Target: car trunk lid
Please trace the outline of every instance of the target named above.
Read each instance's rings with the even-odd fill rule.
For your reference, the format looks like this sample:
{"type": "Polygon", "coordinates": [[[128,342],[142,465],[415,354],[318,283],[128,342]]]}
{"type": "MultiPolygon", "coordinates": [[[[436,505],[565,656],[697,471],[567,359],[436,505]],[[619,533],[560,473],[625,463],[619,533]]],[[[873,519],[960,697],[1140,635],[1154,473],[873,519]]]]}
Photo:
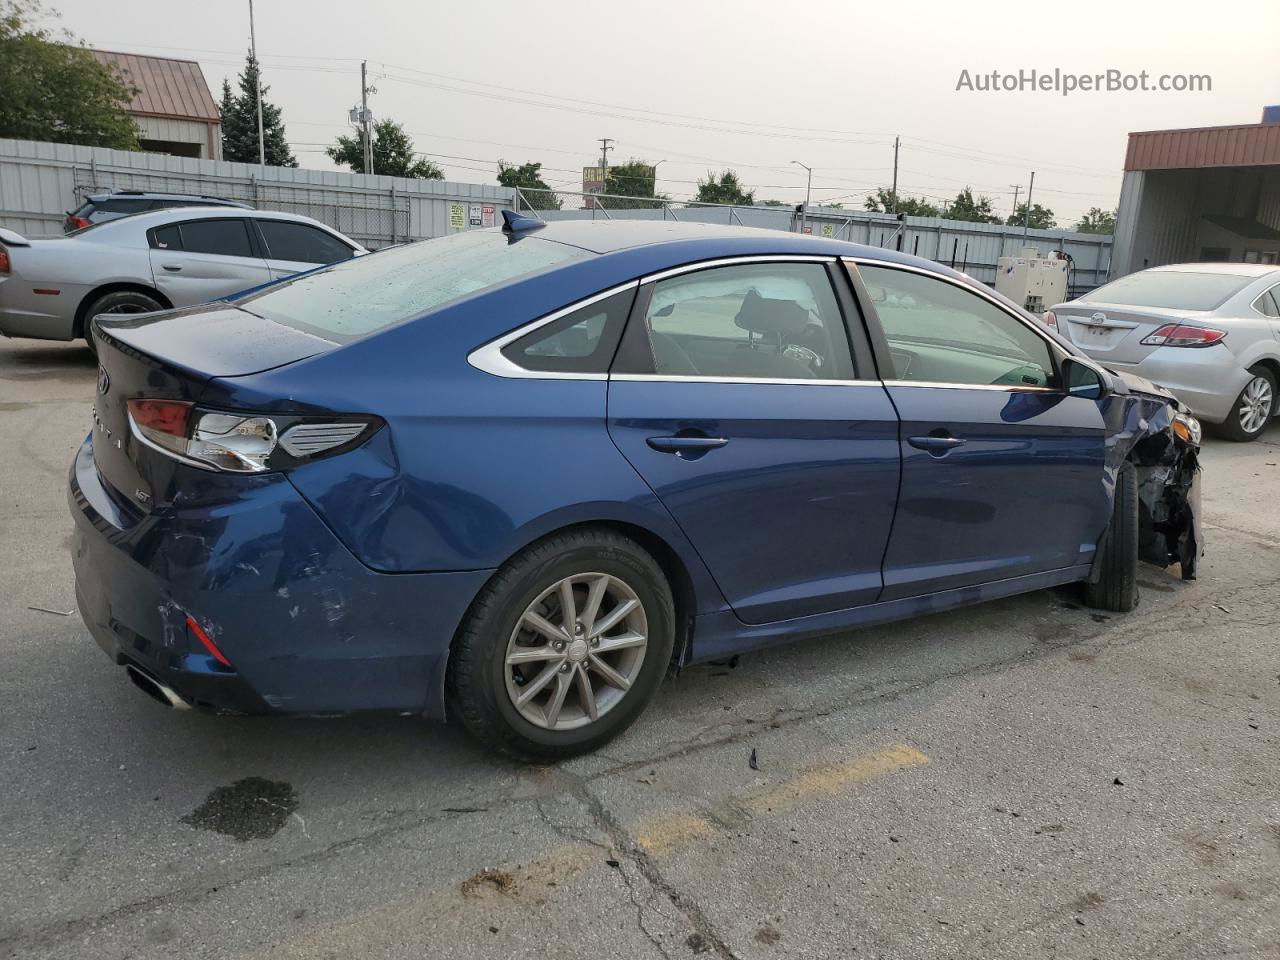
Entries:
{"type": "Polygon", "coordinates": [[[1054,308],[1058,331],[1090,355],[1100,360],[1121,363],[1138,363],[1159,346],[1144,344],[1140,341],[1167,323],[1195,322],[1209,316],[1205,312],[1163,308],[1149,308],[1078,301],[1054,308]]]}
{"type": "Polygon", "coordinates": [[[152,448],[130,429],[128,400],[147,399],[198,403],[208,382],[215,377],[240,376],[260,372],[310,357],[334,348],[335,344],[221,303],[176,312],[99,318],[94,329],[99,365],[93,415],[94,453],[97,470],[113,499],[136,515],[170,504],[177,494],[180,471],[198,470],[152,448]]]}

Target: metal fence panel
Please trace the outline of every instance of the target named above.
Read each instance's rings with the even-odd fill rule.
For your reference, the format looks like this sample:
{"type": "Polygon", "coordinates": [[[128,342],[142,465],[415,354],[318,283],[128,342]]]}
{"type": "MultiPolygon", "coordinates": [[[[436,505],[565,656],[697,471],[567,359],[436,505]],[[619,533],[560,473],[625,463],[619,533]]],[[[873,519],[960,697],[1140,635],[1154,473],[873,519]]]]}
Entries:
{"type": "Polygon", "coordinates": [[[1062,230],[1028,230],[1025,241],[1020,227],[936,218],[907,217],[900,221],[893,215],[868,211],[815,207],[802,217],[790,206],[751,206],[700,204],[563,191],[521,190],[516,197],[516,208],[547,220],[580,219],[645,219],[732,224],[812,234],[872,246],[891,248],[951,265],[993,286],[1000,257],[1018,254],[1024,246],[1035,246],[1044,254],[1057,249],[1071,256],[1074,266],[1070,291],[1074,297],[1105,283],[1110,267],[1111,235],[1078,234],[1062,230]]]}
{"type": "Polygon", "coordinates": [[[372,248],[474,228],[472,207],[479,209],[481,222],[495,222],[498,210],[511,207],[514,191],[504,187],[289,168],[272,167],[95,148],[0,139],[0,225],[30,236],[58,235],[64,212],[77,206],[86,194],[126,189],[213,195],[247,202],[258,208],[301,214],[321,221],[372,248]]]}

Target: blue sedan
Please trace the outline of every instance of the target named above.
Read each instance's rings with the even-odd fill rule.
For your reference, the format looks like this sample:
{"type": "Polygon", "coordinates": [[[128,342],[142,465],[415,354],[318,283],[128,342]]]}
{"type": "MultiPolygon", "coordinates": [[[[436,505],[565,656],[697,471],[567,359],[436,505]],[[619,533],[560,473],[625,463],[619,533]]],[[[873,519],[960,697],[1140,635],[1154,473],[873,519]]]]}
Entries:
{"type": "Polygon", "coordinates": [[[485,743],[514,755],[551,760],[598,747],[635,721],[669,671],[769,645],[1079,581],[1090,604],[1116,611],[1133,608],[1139,558],[1193,577],[1201,546],[1197,517],[1199,424],[1162,388],[1108,372],[989,288],[937,264],[889,251],[775,231],[646,222],[541,222],[508,214],[504,229],[469,232],[377,253],[195,308],[95,320],[100,367],[92,430],[72,464],[69,489],[79,610],[96,641],[146,693],[170,705],[223,711],[328,714],[380,709],[454,718],[485,743]]]}

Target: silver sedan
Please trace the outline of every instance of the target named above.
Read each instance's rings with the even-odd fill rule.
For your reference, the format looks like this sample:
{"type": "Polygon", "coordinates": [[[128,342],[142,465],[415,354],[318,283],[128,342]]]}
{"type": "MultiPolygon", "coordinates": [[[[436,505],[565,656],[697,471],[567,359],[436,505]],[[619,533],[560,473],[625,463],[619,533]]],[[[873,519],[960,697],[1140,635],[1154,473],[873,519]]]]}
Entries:
{"type": "Polygon", "coordinates": [[[368,252],[360,245],[316,220],[291,214],[233,208],[196,207],[167,209],[95,224],[61,238],[28,239],[0,227],[0,333],[10,337],[68,340],[84,337],[91,317],[105,313],[140,313],[190,305],[219,298],[328,263],[344,260],[368,252]]]}
{"type": "Polygon", "coordinates": [[[1202,420],[1216,425],[1227,438],[1244,442],[1260,436],[1277,410],[1277,385],[1280,380],[1280,269],[1273,265],[1230,263],[1198,263],[1156,267],[1122,277],[1080,298],[1053,307],[1045,316],[1045,321],[1103,365],[1141,376],[1168,388],[1202,420]]]}

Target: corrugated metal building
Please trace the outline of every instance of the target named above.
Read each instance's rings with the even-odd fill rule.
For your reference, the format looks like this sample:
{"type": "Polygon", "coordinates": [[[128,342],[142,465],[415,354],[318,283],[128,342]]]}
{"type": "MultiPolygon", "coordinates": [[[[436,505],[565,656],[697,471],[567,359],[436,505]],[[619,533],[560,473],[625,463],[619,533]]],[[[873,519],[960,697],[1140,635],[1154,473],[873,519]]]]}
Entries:
{"type": "Polygon", "coordinates": [[[139,125],[142,150],[192,158],[222,160],[221,118],[199,65],[194,61],[99,50],[90,51],[99,62],[118,70],[137,91],[126,110],[139,125]]]}
{"type": "Polygon", "coordinates": [[[1280,122],[1275,122],[1275,109],[1268,110],[1259,124],[1130,133],[1128,142],[1114,247],[1112,277],[1166,263],[1219,261],[1280,263],[1280,122]]]}

